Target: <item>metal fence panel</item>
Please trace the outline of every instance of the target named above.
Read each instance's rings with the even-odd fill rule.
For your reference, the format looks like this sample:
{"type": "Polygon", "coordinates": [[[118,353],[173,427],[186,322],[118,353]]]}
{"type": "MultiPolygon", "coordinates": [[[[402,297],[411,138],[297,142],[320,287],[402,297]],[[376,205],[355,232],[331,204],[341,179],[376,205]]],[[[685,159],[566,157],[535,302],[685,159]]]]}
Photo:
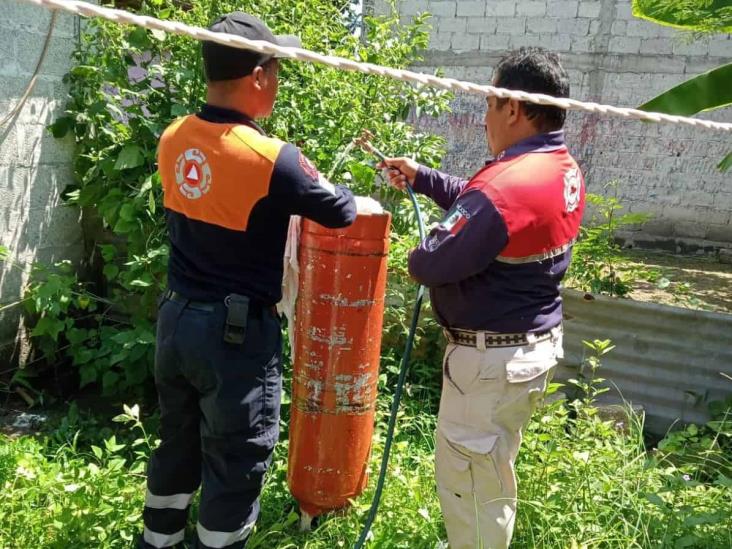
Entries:
{"type": "Polygon", "coordinates": [[[582,292],[567,290],[563,293],[565,318],[565,356],[556,376],[561,382],[574,377],[587,351],[582,340],[611,339],[617,348],[603,358],[599,375],[607,379],[611,398],[621,398],[645,408],[647,429],[654,434],[662,434],[675,422],[702,423],[708,420],[707,406],[710,401],[723,400],[732,394],[732,381],[721,374],[732,376],[732,315],[685,309],[676,307],[601,296],[586,297],[582,292]]]}

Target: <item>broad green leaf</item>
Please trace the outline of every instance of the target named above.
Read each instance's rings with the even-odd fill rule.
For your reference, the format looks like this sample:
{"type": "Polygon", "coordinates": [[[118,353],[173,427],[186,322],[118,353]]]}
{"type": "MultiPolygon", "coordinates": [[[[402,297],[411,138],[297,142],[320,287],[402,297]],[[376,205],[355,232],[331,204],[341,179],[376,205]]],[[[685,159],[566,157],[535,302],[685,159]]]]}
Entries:
{"type": "Polygon", "coordinates": [[[55,341],[57,341],[58,335],[65,325],[64,322],[56,318],[46,316],[41,318],[33,329],[31,333],[34,336],[48,335],[55,341]]]}
{"type": "Polygon", "coordinates": [[[709,0],[705,1],[693,0],[632,0],[632,12],[634,16],[662,25],[697,32],[732,32],[732,7],[729,0],[709,0]]]}
{"type": "Polygon", "coordinates": [[[659,112],[676,115],[688,116],[705,111],[721,108],[732,104],[732,63],[717,68],[692,78],[675,87],[670,89],[651,100],[638,107],[641,110],[659,112]]]}
{"type": "Polygon", "coordinates": [[[117,383],[120,377],[118,373],[111,371],[107,371],[104,375],[102,379],[103,390],[105,393],[110,391],[117,383]]]}
{"type": "Polygon", "coordinates": [[[124,203],[121,208],[119,214],[120,219],[127,221],[133,221],[137,216],[137,211],[133,203],[124,203]]]}
{"type": "Polygon", "coordinates": [[[142,27],[138,27],[132,30],[128,36],[128,41],[131,46],[140,49],[145,49],[150,46],[150,42],[148,34],[146,30],[142,27]]]}
{"type": "Polygon", "coordinates": [[[86,363],[81,365],[79,369],[80,377],[80,381],[79,385],[81,389],[82,388],[91,383],[95,382],[97,379],[97,371],[95,366],[91,363],[86,363]]]}
{"type": "Polygon", "coordinates": [[[645,495],[646,499],[651,503],[659,507],[666,507],[666,503],[664,501],[658,494],[654,493],[649,493],[645,495]]]}
{"type": "Polygon", "coordinates": [[[116,277],[119,272],[119,268],[114,264],[108,263],[103,268],[103,273],[107,280],[111,281],[116,277]]]}
{"type": "MultiPolygon", "coordinates": [[[[86,365],[95,358],[95,354],[94,350],[84,348],[75,353],[73,359],[76,366],[86,365]]],[[[93,365],[89,365],[90,370],[86,372],[87,377],[85,378],[85,373],[80,371],[82,379],[88,379],[87,383],[96,380],[96,370],[93,365]]]]}
{"type": "Polygon", "coordinates": [[[117,158],[114,168],[116,171],[127,169],[131,169],[142,165],[144,161],[143,153],[140,147],[134,144],[126,144],[123,148],[117,158]]]}
{"type": "Polygon", "coordinates": [[[78,345],[86,341],[89,336],[89,332],[85,329],[73,328],[66,331],[66,337],[70,343],[74,345],[78,345]]]}

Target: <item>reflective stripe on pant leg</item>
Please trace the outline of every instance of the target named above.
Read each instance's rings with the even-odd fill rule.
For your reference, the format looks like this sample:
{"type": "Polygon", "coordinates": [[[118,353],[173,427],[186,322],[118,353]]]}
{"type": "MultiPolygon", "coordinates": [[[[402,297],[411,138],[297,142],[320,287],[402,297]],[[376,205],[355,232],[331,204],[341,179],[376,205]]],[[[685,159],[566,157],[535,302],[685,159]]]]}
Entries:
{"type": "Polygon", "coordinates": [[[231,532],[211,531],[202,526],[200,522],[196,526],[199,541],[206,547],[216,549],[224,548],[237,542],[246,540],[254,527],[255,523],[246,524],[237,530],[231,532]]]}
{"type": "Polygon", "coordinates": [[[195,493],[183,493],[164,496],[154,495],[148,488],[146,495],[145,502],[145,506],[154,509],[174,509],[183,510],[188,507],[195,493]]]}
{"type": "Polygon", "coordinates": [[[146,526],[144,529],[143,538],[146,543],[155,548],[163,548],[170,547],[184,540],[185,528],[171,534],[160,533],[152,531],[146,526]]]}

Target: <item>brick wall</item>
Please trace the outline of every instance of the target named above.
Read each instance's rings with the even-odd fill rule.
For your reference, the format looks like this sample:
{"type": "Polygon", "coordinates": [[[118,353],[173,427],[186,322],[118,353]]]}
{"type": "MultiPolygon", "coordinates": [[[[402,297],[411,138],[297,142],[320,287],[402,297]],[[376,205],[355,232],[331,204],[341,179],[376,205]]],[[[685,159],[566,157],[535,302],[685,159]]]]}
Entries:
{"type": "MultiPolygon", "coordinates": [[[[35,261],[48,262],[65,258],[77,260],[81,257],[83,246],[77,211],[60,205],[60,194],[71,179],[72,142],[55,140],[45,129],[63,107],[67,93],[61,77],[71,68],[70,56],[77,39],[77,18],[59,12],[48,53],[35,88],[22,110],[13,121],[0,129],[0,244],[10,249],[15,266],[10,262],[0,263],[0,308],[17,301],[22,292],[30,266],[35,261]]],[[[43,46],[50,19],[48,10],[12,0],[3,1],[3,16],[0,20],[0,120],[14,108],[29,82],[43,46]]],[[[17,360],[19,306],[0,311],[0,366],[11,355],[17,360]]]]}
{"type": "MultiPolygon", "coordinates": [[[[402,19],[409,20],[416,14],[427,10],[433,14],[430,46],[418,68],[424,72],[441,68],[447,76],[479,82],[490,82],[493,67],[507,49],[536,45],[559,51],[571,78],[572,98],[635,107],[678,82],[732,60],[732,35],[723,35],[690,42],[683,33],[632,17],[629,0],[580,1],[574,0],[462,0],[404,0],[398,4],[402,19]]],[[[653,213],[654,219],[633,236],[638,244],[661,246],[674,250],[732,247],[732,172],[722,175],[714,167],[732,148],[730,135],[665,125],[661,126],[573,112],[568,115],[567,131],[569,147],[583,166],[590,192],[602,193],[606,182],[618,180],[617,193],[627,210],[653,213]]],[[[452,113],[437,121],[422,120],[420,125],[448,137],[449,149],[443,168],[465,176],[473,173],[487,155],[482,123],[484,99],[475,96],[457,95],[452,113]]],[[[732,122],[732,108],[704,115],[719,121],[732,122]]],[[[378,0],[370,6],[379,14],[388,7],[378,0]]]]}

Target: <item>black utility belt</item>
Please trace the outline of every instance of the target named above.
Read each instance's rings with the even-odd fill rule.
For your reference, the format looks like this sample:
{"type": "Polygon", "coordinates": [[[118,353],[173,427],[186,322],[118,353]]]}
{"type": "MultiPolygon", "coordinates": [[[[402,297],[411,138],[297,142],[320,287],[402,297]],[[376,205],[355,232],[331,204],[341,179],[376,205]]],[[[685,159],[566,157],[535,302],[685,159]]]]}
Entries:
{"type": "Polygon", "coordinates": [[[552,334],[551,330],[539,333],[498,333],[450,328],[443,328],[446,337],[450,343],[463,346],[476,347],[480,348],[482,341],[484,347],[507,347],[522,346],[537,343],[551,338],[552,334]]]}
{"type": "Polygon", "coordinates": [[[202,301],[192,300],[173,290],[168,290],[163,294],[163,299],[181,303],[186,308],[213,312],[218,304],[223,303],[227,311],[223,338],[225,342],[235,344],[242,344],[245,340],[247,321],[250,314],[255,313],[269,312],[274,315],[278,314],[274,306],[265,306],[258,302],[251,300],[248,296],[232,293],[228,295],[221,301],[202,301]]]}

